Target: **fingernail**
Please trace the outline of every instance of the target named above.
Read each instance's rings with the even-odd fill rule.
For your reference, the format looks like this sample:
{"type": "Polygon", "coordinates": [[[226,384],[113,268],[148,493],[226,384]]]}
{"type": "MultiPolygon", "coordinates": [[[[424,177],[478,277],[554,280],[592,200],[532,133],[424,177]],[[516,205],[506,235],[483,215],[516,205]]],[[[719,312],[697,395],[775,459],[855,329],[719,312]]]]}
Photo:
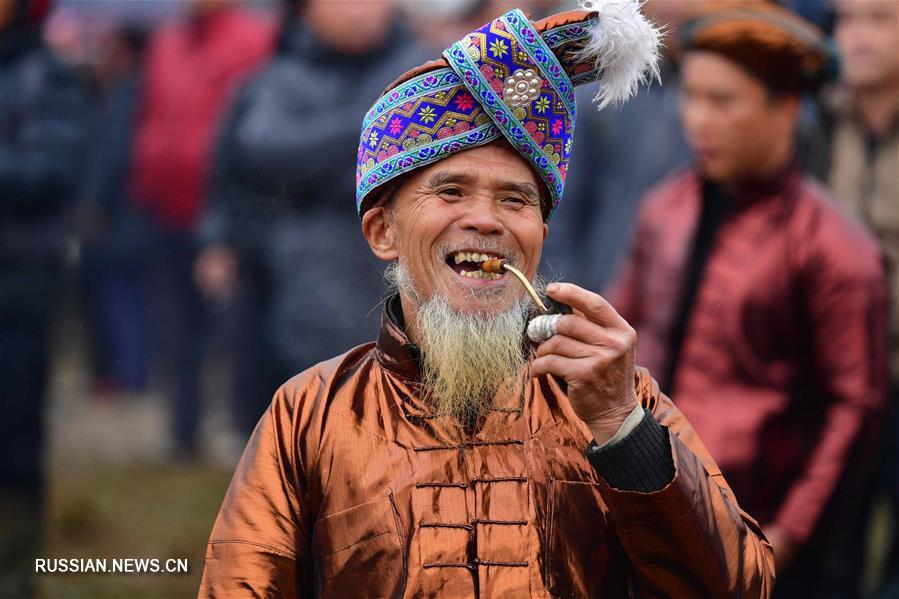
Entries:
{"type": "Polygon", "coordinates": [[[554,293],[558,291],[559,289],[559,285],[555,283],[552,283],[547,286],[547,292],[550,293],[554,293]]]}

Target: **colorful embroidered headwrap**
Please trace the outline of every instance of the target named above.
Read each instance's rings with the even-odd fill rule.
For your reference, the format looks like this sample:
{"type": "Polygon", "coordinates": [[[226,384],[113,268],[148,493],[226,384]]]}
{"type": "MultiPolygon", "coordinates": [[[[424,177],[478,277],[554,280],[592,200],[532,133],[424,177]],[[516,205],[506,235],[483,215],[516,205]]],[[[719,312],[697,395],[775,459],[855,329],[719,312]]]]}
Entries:
{"type": "Polygon", "coordinates": [[[394,178],[448,156],[504,137],[533,167],[546,185],[550,201],[544,212],[546,219],[562,198],[576,117],[574,86],[599,80],[601,85],[596,98],[600,107],[625,101],[649,76],[657,75],[658,32],[640,14],[637,0],[582,1],[582,5],[599,11],[569,11],[533,23],[519,10],[512,10],[464,37],[446,50],[442,58],[408,71],[390,86],[364,117],[358,154],[356,203],[360,217],[382,194],[372,192],[394,178]]]}

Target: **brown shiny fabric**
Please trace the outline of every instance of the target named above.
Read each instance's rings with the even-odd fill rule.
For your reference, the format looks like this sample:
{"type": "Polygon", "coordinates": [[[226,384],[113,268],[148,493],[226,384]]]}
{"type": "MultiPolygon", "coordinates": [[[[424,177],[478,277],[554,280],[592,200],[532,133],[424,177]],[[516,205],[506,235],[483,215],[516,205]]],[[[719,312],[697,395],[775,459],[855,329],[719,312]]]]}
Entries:
{"type": "Polygon", "coordinates": [[[676,476],[664,490],[644,495],[610,488],[594,471],[583,454],[592,436],[573,412],[560,386],[548,378],[530,379],[519,399],[489,412],[483,425],[470,434],[450,419],[434,417],[419,395],[414,347],[385,312],[379,342],[360,347],[302,373],[281,387],[254,433],[241,460],[211,534],[199,597],[216,597],[622,597],[630,595],[678,597],[769,596],[773,581],[773,553],[753,519],[742,512],[718,469],[682,415],[642,369],[635,380],[639,400],[669,431],[676,476]]]}

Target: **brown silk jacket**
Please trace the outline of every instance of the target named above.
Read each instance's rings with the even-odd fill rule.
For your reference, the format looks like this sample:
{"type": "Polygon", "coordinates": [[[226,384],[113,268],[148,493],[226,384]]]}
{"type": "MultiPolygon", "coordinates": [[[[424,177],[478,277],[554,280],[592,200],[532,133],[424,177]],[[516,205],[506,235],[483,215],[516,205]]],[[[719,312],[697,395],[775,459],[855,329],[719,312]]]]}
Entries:
{"type": "Polygon", "coordinates": [[[773,553],[754,520],[741,511],[725,479],[684,417],[642,368],[636,376],[636,393],[643,406],[667,429],[676,473],[671,483],[658,492],[640,493],[612,489],[584,457],[591,435],[574,413],[562,389],[550,378],[529,379],[519,400],[495,407],[472,435],[450,419],[432,416],[417,389],[416,349],[386,311],[379,339],[319,365],[291,379],[279,391],[252,436],[231,483],[208,544],[200,597],[630,597],[769,597],[773,582],[773,553]]]}

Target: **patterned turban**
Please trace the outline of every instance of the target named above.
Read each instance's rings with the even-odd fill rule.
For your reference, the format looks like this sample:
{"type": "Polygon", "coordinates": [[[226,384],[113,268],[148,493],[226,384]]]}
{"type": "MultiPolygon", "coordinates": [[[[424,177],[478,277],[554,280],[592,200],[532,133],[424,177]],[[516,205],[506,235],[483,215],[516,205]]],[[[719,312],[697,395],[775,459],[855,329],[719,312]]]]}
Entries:
{"type": "Polygon", "coordinates": [[[445,50],[442,57],[410,70],[393,82],[364,117],[357,159],[356,206],[360,216],[380,199],[379,188],[392,179],[462,151],[504,138],[531,164],[546,186],[549,204],[543,208],[546,219],[562,198],[576,117],[574,86],[599,80],[599,90],[594,99],[599,108],[622,103],[647,79],[658,76],[657,64],[659,33],[639,12],[639,0],[580,0],[584,10],[564,12],[533,23],[521,10],[512,10],[471,33],[445,50]]]}

